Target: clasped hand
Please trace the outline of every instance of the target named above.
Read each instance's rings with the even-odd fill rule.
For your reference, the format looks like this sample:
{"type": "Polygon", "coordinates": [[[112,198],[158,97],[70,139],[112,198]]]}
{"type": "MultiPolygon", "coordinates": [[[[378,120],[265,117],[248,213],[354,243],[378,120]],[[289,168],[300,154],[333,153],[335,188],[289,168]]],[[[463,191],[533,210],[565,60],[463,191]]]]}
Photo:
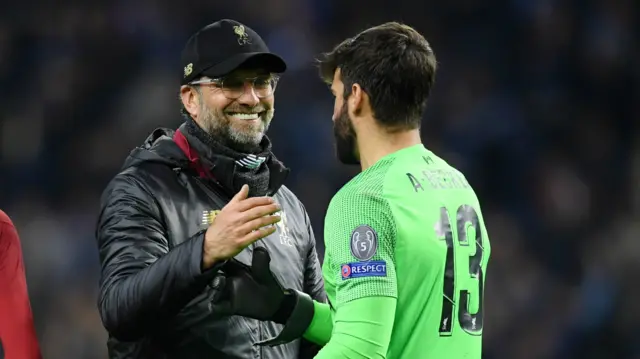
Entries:
{"type": "Polygon", "coordinates": [[[269,266],[271,258],[266,249],[262,247],[256,247],[253,252],[252,264],[250,267],[234,259],[229,260],[222,268],[224,274],[216,278],[216,286],[220,292],[214,298],[211,304],[211,310],[219,314],[237,315],[264,321],[271,321],[282,324],[286,323],[295,304],[295,297],[289,294],[276,279],[269,266]]]}

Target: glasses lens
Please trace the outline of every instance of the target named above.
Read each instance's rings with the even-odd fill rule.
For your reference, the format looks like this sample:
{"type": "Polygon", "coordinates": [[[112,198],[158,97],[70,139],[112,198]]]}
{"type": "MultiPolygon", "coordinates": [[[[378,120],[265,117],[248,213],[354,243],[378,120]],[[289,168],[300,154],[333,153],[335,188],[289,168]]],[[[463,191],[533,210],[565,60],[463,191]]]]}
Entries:
{"type": "Polygon", "coordinates": [[[275,90],[278,80],[278,78],[271,76],[261,76],[250,79],[228,78],[222,80],[220,84],[225,96],[230,99],[236,99],[242,96],[245,90],[245,84],[250,81],[254,92],[258,98],[264,98],[272,95],[275,90]]]}
{"type": "Polygon", "coordinates": [[[245,81],[243,79],[233,78],[228,78],[227,79],[223,79],[220,83],[222,90],[226,97],[233,99],[239,98],[243,94],[244,90],[244,85],[245,81]]]}

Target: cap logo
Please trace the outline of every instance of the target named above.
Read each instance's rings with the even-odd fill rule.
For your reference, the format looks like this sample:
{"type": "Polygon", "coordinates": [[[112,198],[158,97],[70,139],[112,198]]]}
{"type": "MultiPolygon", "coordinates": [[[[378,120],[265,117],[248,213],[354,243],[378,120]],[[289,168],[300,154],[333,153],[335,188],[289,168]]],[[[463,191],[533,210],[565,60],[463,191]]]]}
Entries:
{"type": "Polygon", "coordinates": [[[184,67],[184,76],[185,78],[189,76],[192,73],[193,69],[193,65],[194,64],[190,63],[184,67]]]}
{"type": "Polygon", "coordinates": [[[252,43],[246,31],[245,27],[242,25],[234,25],[233,28],[234,32],[237,36],[239,45],[244,45],[252,43]]]}

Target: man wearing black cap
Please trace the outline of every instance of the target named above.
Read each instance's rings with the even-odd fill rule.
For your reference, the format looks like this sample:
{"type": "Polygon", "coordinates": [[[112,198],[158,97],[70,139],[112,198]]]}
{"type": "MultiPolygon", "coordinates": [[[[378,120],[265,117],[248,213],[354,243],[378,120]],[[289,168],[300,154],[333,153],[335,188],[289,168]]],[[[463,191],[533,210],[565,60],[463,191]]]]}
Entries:
{"type": "Polygon", "coordinates": [[[102,268],[99,308],[103,323],[109,334],[108,346],[110,358],[275,358],[312,358],[317,349],[304,340],[275,347],[253,345],[281,332],[287,313],[268,323],[232,315],[211,303],[223,293],[225,266],[228,259],[250,265],[254,248],[261,248],[269,252],[272,259],[270,268],[280,281],[320,301],[326,301],[313,233],[304,206],[283,184],[289,170],[272,155],[270,141],[265,135],[274,112],[274,93],[279,75],[286,70],[285,62],[270,51],[259,35],[244,25],[232,20],[221,20],[200,30],[189,39],[183,52],[180,95],[185,123],[175,131],[161,128],[154,131],[141,146],[132,151],[120,173],[111,181],[104,193],[96,232],[102,268]]]}

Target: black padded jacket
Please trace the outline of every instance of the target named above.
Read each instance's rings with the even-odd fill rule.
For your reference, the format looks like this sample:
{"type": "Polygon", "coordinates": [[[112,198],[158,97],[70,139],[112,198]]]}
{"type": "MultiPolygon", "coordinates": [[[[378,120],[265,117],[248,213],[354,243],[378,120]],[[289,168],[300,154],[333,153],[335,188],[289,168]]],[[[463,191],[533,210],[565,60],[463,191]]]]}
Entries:
{"type": "MultiPolygon", "coordinates": [[[[194,158],[189,159],[174,139],[175,131],[166,129],[156,129],[143,144],[132,151],[120,173],[115,176],[103,193],[96,233],[101,266],[100,290],[98,307],[103,323],[109,334],[107,346],[110,358],[187,359],[203,358],[214,359],[295,359],[312,358],[319,348],[302,339],[276,347],[254,346],[255,342],[273,337],[279,333],[282,326],[272,322],[262,322],[247,318],[216,313],[209,304],[218,289],[211,283],[214,277],[223,273],[223,267],[215,267],[203,273],[201,269],[204,235],[213,211],[221,209],[233,195],[224,184],[229,182],[226,176],[233,172],[233,163],[227,158],[205,158],[216,180],[201,177],[193,168],[194,158]]],[[[272,257],[271,269],[284,286],[306,292],[319,301],[326,301],[320,266],[315,247],[315,240],[306,210],[294,194],[282,185],[289,170],[273,157],[267,164],[270,168],[270,194],[282,208],[283,218],[275,233],[261,240],[260,245],[266,247],[272,257]]],[[[183,132],[189,146],[199,152],[207,152],[204,144],[183,132]]],[[[242,251],[235,259],[247,264],[251,264],[252,246],[242,251]]]]}

